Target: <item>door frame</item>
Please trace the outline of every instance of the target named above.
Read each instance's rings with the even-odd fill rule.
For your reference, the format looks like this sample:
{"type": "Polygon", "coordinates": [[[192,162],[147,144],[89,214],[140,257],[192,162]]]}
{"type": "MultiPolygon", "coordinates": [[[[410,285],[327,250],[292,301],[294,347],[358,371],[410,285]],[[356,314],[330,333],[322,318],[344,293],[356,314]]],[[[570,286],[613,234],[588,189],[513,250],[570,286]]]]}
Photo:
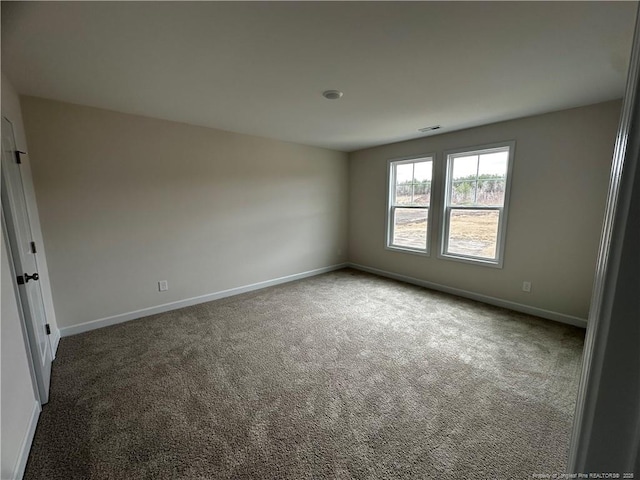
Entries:
{"type": "MultiPolygon", "coordinates": [[[[639,381],[634,377],[640,369],[640,358],[635,358],[630,351],[625,358],[631,361],[617,379],[610,379],[611,365],[619,365],[621,357],[615,355],[621,351],[620,339],[633,334],[627,319],[620,317],[619,308],[632,307],[628,291],[620,290],[618,281],[622,274],[629,271],[630,244],[639,237],[636,225],[628,225],[627,220],[633,218],[632,204],[640,199],[640,185],[638,181],[640,169],[640,57],[640,10],[638,10],[625,92],[613,156],[607,201],[600,243],[584,348],[582,369],[569,451],[567,473],[620,470],[621,479],[624,472],[633,472],[640,461],[640,394],[637,389],[624,389],[630,383],[639,381]],[[618,431],[617,435],[604,439],[602,435],[602,424],[614,419],[618,422],[622,419],[635,427],[635,434],[618,431]],[[617,408],[611,395],[625,395],[632,395],[634,407],[617,408]],[[616,451],[615,457],[603,462],[608,452],[616,451]],[[617,387],[614,392],[611,388],[613,384],[617,387]]],[[[640,312],[628,309],[627,313],[630,317],[640,312]]],[[[640,276],[636,270],[634,274],[636,279],[640,276]]]]}
{"type": "MultiPolygon", "coordinates": [[[[2,226],[7,245],[14,282],[14,287],[19,305],[19,310],[31,362],[32,372],[32,380],[35,380],[35,390],[41,405],[48,403],[49,395],[50,371],[53,360],[53,351],[51,343],[51,335],[49,334],[44,343],[44,356],[40,350],[36,330],[40,326],[31,313],[25,312],[25,304],[29,306],[29,300],[17,284],[16,265],[22,263],[17,260],[19,254],[14,243],[16,239],[15,225],[17,220],[12,207],[5,199],[10,200],[3,190],[2,195],[2,226]],[[49,372],[43,371],[43,363],[48,363],[49,372]]],[[[20,175],[20,185],[15,185],[11,178],[5,170],[4,162],[0,162],[1,177],[0,188],[4,182],[21,191],[26,200],[24,205],[31,238],[33,241],[33,228],[31,214],[27,203],[25,185],[20,175]]],[[[14,123],[6,116],[2,114],[2,121],[6,120],[11,126],[12,132],[12,148],[17,151],[14,123]]],[[[44,298],[41,285],[39,284],[44,324],[48,324],[48,314],[44,305],[44,298]]],[[[39,261],[34,253],[34,262],[37,270],[39,267],[39,261]]],[[[20,212],[15,212],[18,217],[20,212]]]]}

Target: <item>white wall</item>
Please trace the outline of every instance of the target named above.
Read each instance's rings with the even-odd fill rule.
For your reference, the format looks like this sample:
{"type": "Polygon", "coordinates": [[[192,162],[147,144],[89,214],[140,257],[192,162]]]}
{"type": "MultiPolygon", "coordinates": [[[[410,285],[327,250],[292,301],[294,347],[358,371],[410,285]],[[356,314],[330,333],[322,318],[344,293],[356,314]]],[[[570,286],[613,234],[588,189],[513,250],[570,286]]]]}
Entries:
{"type": "Polygon", "coordinates": [[[347,260],[348,162],[345,153],[30,97],[21,99],[49,264],[57,317],[62,328],[100,319],[342,263],[347,260]],[[158,280],[169,280],[169,292],[158,292],[158,280]]]}
{"type": "Polygon", "coordinates": [[[587,319],[614,142],[621,106],[620,100],[601,104],[499,123],[476,128],[363,150],[350,154],[350,261],[358,264],[559,314],[570,319],[587,319]],[[438,244],[433,244],[431,257],[423,257],[384,249],[387,176],[387,161],[394,158],[504,141],[515,140],[516,144],[503,270],[436,258],[438,244]],[[521,287],[524,280],[532,281],[532,293],[522,292],[521,287]]]}
{"type": "MultiPolygon", "coordinates": [[[[36,387],[32,380],[30,365],[30,354],[27,349],[20,308],[19,304],[3,224],[0,240],[1,260],[1,287],[0,360],[1,364],[0,405],[1,428],[0,441],[0,478],[5,479],[21,478],[35,429],[40,408],[37,398],[36,387]]],[[[26,150],[26,146],[18,99],[11,85],[3,74],[2,79],[2,115],[13,122],[18,149],[26,150]]],[[[44,248],[42,248],[38,265],[40,274],[47,318],[55,332],[57,331],[50,293],[44,248]]],[[[28,166],[28,159],[23,164],[24,184],[30,214],[34,215],[32,229],[35,240],[42,246],[41,232],[37,220],[37,211],[28,166]]]]}

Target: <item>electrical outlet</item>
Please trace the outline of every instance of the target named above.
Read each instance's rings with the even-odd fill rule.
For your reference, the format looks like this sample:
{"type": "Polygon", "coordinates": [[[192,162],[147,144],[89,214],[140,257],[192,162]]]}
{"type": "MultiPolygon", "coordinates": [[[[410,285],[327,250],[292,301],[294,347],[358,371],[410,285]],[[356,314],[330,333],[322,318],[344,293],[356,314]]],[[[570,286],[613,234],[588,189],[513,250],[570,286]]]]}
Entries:
{"type": "Polygon", "coordinates": [[[522,291],[525,292],[530,293],[532,285],[530,281],[523,281],[522,286],[522,291]]]}
{"type": "Polygon", "coordinates": [[[158,288],[160,292],[167,291],[168,291],[168,282],[167,280],[163,280],[158,282],[158,288]]]}

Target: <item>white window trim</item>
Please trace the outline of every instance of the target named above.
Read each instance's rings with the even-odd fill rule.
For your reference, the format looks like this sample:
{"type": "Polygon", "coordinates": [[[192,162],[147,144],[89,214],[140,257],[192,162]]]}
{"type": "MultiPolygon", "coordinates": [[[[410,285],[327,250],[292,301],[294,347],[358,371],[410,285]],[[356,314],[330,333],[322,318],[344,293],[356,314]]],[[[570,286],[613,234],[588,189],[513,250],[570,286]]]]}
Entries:
{"type": "MultiPolygon", "coordinates": [[[[496,268],[503,268],[507,226],[508,212],[510,200],[511,182],[513,174],[513,163],[515,152],[515,141],[512,140],[444,151],[445,167],[445,191],[442,201],[440,233],[440,245],[438,258],[477,265],[481,265],[496,268]],[[467,255],[446,253],[449,229],[448,211],[451,207],[448,204],[450,196],[452,167],[450,155],[465,153],[472,155],[477,153],[500,149],[509,147],[504,203],[502,207],[480,207],[487,210],[494,209],[500,212],[495,260],[467,255]]],[[[476,207],[466,207],[462,206],[454,209],[479,209],[476,207]]]]}
{"type": "Polygon", "coordinates": [[[436,153],[428,153],[391,159],[387,161],[387,200],[386,211],[385,234],[385,249],[393,251],[412,254],[429,257],[431,249],[431,239],[434,226],[433,215],[434,186],[437,182],[435,175],[436,153]],[[428,207],[426,249],[420,249],[393,245],[393,227],[392,223],[394,218],[392,211],[394,207],[393,202],[393,195],[395,187],[395,169],[391,167],[394,164],[413,163],[422,159],[431,159],[432,165],[430,202],[428,207]]]}

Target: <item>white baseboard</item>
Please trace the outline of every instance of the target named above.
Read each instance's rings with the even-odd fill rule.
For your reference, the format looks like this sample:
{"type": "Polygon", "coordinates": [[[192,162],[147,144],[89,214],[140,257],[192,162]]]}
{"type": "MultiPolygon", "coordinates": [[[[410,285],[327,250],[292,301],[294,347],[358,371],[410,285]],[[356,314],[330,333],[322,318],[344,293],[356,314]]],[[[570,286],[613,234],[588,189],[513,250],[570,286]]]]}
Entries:
{"type": "Polygon", "coordinates": [[[213,293],[147,308],[90,321],[76,325],[60,328],[60,336],[65,337],[148,316],[215,300],[261,289],[329,272],[347,267],[347,263],[339,264],[320,268],[300,273],[277,278],[213,293]]]}
{"type": "Polygon", "coordinates": [[[408,283],[470,299],[524,313],[567,324],[584,328],[587,326],[587,320],[581,318],[510,301],[435,283],[375,268],[353,263],[348,263],[349,267],[359,270],[408,283]]]}
{"type": "Polygon", "coordinates": [[[37,424],[41,410],[41,407],[38,401],[34,401],[33,407],[28,426],[20,448],[19,454],[14,465],[13,474],[10,478],[19,480],[23,478],[26,466],[36,429],[37,424]]]}

